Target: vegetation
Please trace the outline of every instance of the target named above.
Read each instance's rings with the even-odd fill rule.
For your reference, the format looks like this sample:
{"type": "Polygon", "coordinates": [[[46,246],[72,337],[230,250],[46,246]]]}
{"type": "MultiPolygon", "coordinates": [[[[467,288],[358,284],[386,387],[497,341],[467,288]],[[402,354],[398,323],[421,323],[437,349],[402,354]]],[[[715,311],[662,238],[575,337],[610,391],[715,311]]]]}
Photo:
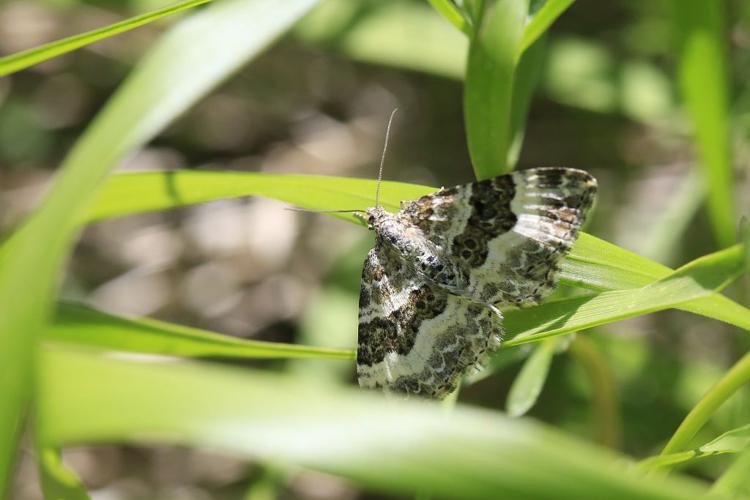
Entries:
{"type": "MultiPolygon", "coordinates": [[[[248,498],[277,493],[298,466],[346,478],[363,490],[441,498],[685,498],[750,495],[750,400],[744,389],[750,379],[748,284],[750,231],[737,231],[746,191],[734,166],[747,159],[748,89],[734,84],[750,67],[750,59],[727,48],[730,29],[747,50],[750,9],[739,2],[684,0],[615,8],[638,16],[628,36],[636,57],[624,62],[607,53],[605,42],[545,35],[568,9],[586,8],[569,0],[454,0],[353,2],[349,0],[193,0],[158,9],[115,24],[0,58],[0,74],[12,78],[58,56],[149,23],[182,12],[146,52],[70,148],[42,202],[0,245],[0,490],[9,495],[22,432],[28,421],[46,498],[89,498],[84,486],[59,458],[62,449],[83,444],[164,444],[213,449],[263,464],[265,472],[246,484],[248,498]],[[70,302],[57,289],[82,227],[114,218],[248,196],[263,196],[312,210],[363,208],[374,205],[375,181],[348,177],[202,169],[111,173],[119,163],[163,134],[166,128],[292,28],[287,43],[335,53],[338,58],[389,67],[391,72],[427,73],[431,78],[463,80],[463,113],[468,153],[477,180],[503,174],[540,156],[525,153],[547,147],[529,138],[535,115],[528,112],[538,86],[574,126],[579,168],[603,139],[618,135],[590,116],[614,116],[667,137],[685,157],[692,144],[696,153],[670,193],[652,190],[639,198],[666,197],[650,224],[631,232],[637,253],[584,233],[563,265],[561,285],[552,298],[538,307],[505,312],[505,343],[486,369],[466,380],[457,402],[400,401],[330,381],[342,376],[312,377],[320,366],[272,362],[247,368],[239,360],[322,359],[324,371],[352,365],[355,331],[347,331],[347,344],[326,343],[341,320],[331,309],[340,276],[355,289],[346,289],[346,305],[354,304],[362,249],[342,249],[314,307],[325,318],[296,326],[293,343],[238,338],[162,320],[128,318],[70,302]],[[663,334],[662,342],[680,344],[692,323],[706,342],[722,347],[724,363],[693,351],[666,348],[641,333],[639,324],[615,322],[666,310],[646,331],[663,334]],[[113,352],[184,357],[183,363],[111,354],[113,352]],[[673,53],[673,75],[649,62],[673,53]],[[674,44],[648,45],[665,33],[675,34],[674,44]]],[[[612,227],[622,216],[617,185],[627,174],[597,165],[603,191],[593,227],[612,227]]],[[[380,200],[388,210],[437,187],[385,181],[380,200]]],[[[358,222],[348,214],[334,214],[341,225],[358,222]]],[[[593,14],[608,9],[589,2],[593,14]]]]}

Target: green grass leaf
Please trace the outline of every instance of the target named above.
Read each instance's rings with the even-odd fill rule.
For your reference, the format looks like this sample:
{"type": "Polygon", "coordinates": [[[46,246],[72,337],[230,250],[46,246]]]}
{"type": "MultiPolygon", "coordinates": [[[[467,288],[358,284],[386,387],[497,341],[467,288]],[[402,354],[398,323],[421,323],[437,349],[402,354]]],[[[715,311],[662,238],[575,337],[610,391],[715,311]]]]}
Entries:
{"type": "MultiPolygon", "coordinates": [[[[221,199],[258,195],[285,201],[293,205],[313,210],[354,209],[362,210],[374,206],[377,180],[299,175],[276,175],[256,173],[202,171],[180,171],[132,173],[113,175],[105,184],[81,222],[89,222],[136,213],[161,210],[221,199]]],[[[384,181],[381,187],[380,201],[385,208],[392,211],[397,210],[401,200],[413,199],[436,190],[432,187],[384,181]]],[[[330,214],[349,221],[359,222],[353,214],[330,214]]]]}
{"type": "Polygon", "coordinates": [[[708,209],[715,235],[720,246],[728,246],[735,241],[736,216],[733,185],[728,108],[728,91],[729,87],[726,64],[724,20],[725,14],[724,1],[686,0],[672,0],[672,13],[679,39],[679,79],[684,101],[694,129],[695,140],[701,165],[708,185],[708,209]]]}
{"type": "Polygon", "coordinates": [[[733,453],[733,454],[740,453],[750,445],[750,424],[728,431],[711,441],[693,450],[661,455],[647,458],[640,462],[639,466],[646,468],[655,468],[683,464],[696,459],[704,458],[722,454],[733,453]]]}
{"type": "Polygon", "coordinates": [[[335,349],[264,341],[246,340],[170,323],[148,319],[133,320],[101,312],[78,304],[63,303],[58,306],[56,317],[44,336],[45,341],[71,343],[100,349],[191,357],[215,357],[245,359],[278,359],[311,358],[352,360],[356,357],[351,349],[335,349]]]}
{"type": "MultiPolygon", "coordinates": [[[[232,172],[184,171],[117,174],[108,179],[86,215],[81,218],[81,223],[141,212],[160,210],[224,198],[257,195],[282,200],[307,209],[341,209],[364,208],[374,205],[376,181],[364,179],[232,172]]],[[[609,291],[639,288],[669,276],[674,270],[588,234],[581,233],[570,254],[562,263],[561,283],[598,291],[609,291]]],[[[712,294],[691,302],[678,304],[677,308],[730,323],[750,331],[750,310],[719,294],[712,294]]],[[[400,183],[384,182],[381,191],[381,201],[388,210],[397,210],[400,200],[409,200],[437,190],[433,187],[400,183]]],[[[341,218],[360,223],[352,214],[330,214],[341,218]]]]}
{"type": "Polygon", "coordinates": [[[428,0],[432,7],[459,30],[465,34],[471,36],[471,26],[467,19],[455,5],[448,0],[428,0]]]}
{"type": "Polygon", "coordinates": [[[730,466],[715,482],[711,489],[711,493],[719,495],[724,495],[734,498],[742,498],[750,496],[750,476],[747,472],[750,468],[750,447],[746,447],[745,449],[730,466]]]}
{"type": "MultiPolygon", "coordinates": [[[[668,267],[662,265],[585,233],[581,233],[570,254],[562,263],[560,283],[599,291],[606,291],[641,287],[668,276],[674,271],[668,267]]],[[[678,309],[713,318],[750,331],[750,310],[720,294],[716,293],[703,298],[678,305],[678,309]]]]}
{"type": "MultiPolygon", "coordinates": [[[[727,249],[696,259],[664,278],[641,288],[600,293],[596,295],[551,301],[536,307],[505,312],[505,327],[507,333],[515,336],[503,344],[508,347],[581,330],[635,316],[674,307],[711,296],[735,279],[743,272],[743,246],[736,245],[727,249]]],[[[744,320],[748,321],[750,315],[746,314],[744,320]]]]}
{"type": "Polygon", "coordinates": [[[512,142],[512,108],[513,86],[528,9],[528,0],[488,0],[485,5],[481,21],[470,42],[469,53],[464,86],[464,112],[468,146],[475,175],[478,180],[487,179],[510,171],[508,160],[512,142]]]}
{"type": "Polygon", "coordinates": [[[527,413],[536,402],[546,381],[550,366],[558,343],[558,339],[548,339],[537,346],[532,354],[528,357],[519,374],[512,383],[506,402],[506,411],[510,417],[519,417],[527,413]]]}
{"type": "Polygon", "coordinates": [[[107,26],[69,37],[0,58],[0,77],[13,73],[85,46],[100,40],[108,38],[150,23],[167,16],[208,2],[213,0],[189,0],[121,21],[107,26]]]}
{"type": "Polygon", "coordinates": [[[738,390],[750,381],[750,354],[746,354],[710,389],[692,409],[681,423],[663,450],[661,455],[669,455],[685,449],[696,434],[705,424],[722,404],[738,390]]]}
{"type": "Polygon", "coordinates": [[[0,407],[0,496],[6,490],[24,410],[28,398],[36,343],[52,310],[53,294],[60,270],[78,229],[80,217],[114,164],[134,149],[144,144],[176,117],[241,65],[257,54],[314,5],[315,0],[291,0],[281,3],[270,0],[227,0],[214,4],[180,23],[167,33],[130,76],[67,156],[42,207],[0,247],[0,304],[4,305],[0,319],[0,391],[5,399],[0,407]]]}
{"type": "Polygon", "coordinates": [[[706,493],[703,486],[680,477],[658,478],[641,475],[619,456],[594,447],[536,423],[503,417],[500,413],[458,406],[447,416],[434,402],[387,400],[378,394],[319,385],[286,376],[190,363],[145,363],[55,349],[45,349],[41,363],[38,428],[44,442],[62,445],[148,441],[209,448],[243,457],[297,465],[343,476],[373,489],[395,493],[429,492],[442,498],[480,499],[511,498],[696,498],[706,493]]]}
{"type": "Polygon", "coordinates": [[[542,6],[535,12],[525,29],[523,35],[521,42],[520,50],[524,51],[531,47],[551,25],[572,4],[574,0],[546,0],[542,6]]]}
{"type": "Polygon", "coordinates": [[[46,499],[58,500],[89,500],[90,497],[76,475],[64,465],[61,459],[59,450],[51,447],[42,447],[37,450],[42,490],[46,499]]]}

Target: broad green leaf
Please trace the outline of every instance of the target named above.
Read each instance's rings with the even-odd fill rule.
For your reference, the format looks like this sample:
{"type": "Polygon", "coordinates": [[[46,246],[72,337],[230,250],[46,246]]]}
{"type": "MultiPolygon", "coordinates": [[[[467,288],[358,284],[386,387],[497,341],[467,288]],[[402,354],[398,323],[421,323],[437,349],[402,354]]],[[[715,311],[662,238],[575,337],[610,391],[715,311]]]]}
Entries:
{"type": "Polygon", "coordinates": [[[574,0],[546,0],[542,6],[534,13],[523,34],[520,50],[524,51],[534,44],[540,37],[563,12],[572,4],[574,0]]]}
{"type": "Polygon", "coordinates": [[[46,44],[0,58],[0,77],[16,72],[39,63],[59,56],[90,44],[150,23],[164,17],[208,2],[213,0],[190,0],[162,8],[103,27],[46,44]]]}
{"type": "Polygon", "coordinates": [[[80,217],[112,167],[127,154],[150,139],[193,103],[208,92],[242,64],[257,54],[314,5],[315,0],[291,0],[281,3],[270,0],[227,0],[214,4],[180,23],[167,33],[120,88],[66,157],[42,207],[0,247],[0,303],[3,309],[0,319],[0,391],[4,399],[0,409],[0,496],[6,490],[23,413],[28,398],[37,335],[44,331],[45,322],[51,313],[53,294],[60,270],[78,229],[80,217]]]}
{"type": "Polygon", "coordinates": [[[508,160],[512,142],[512,107],[513,85],[528,8],[528,0],[486,0],[481,20],[470,42],[464,87],[464,113],[466,126],[467,142],[476,179],[487,179],[509,171],[508,160]]]}
{"type": "MultiPolygon", "coordinates": [[[[351,209],[364,210],[375,205],[376,180],[302,175],[275,175],[259,173],[223,172],[182,170],[181,171],[133,173],[114,175],[110,178],[99,193],[82,222],[88,222],[135,213],[160,210],[221,199],[259,195],[288,202],[293,205],[313,210],[351,209]]],[[[400,201],[412,199],[434,191],[431,187],[384,181],[380,191],[380,201],[386,209],[393,211],[398,209],[400,201]]],[[[331,214],[350,221],[359,221],[351,214],[331,214]]]]}
{"type": "Polygon", "coordinates": [[[735,279],[743,272],[742,266],[744,249],[740,244],[692,261],[665,278],[640,288],[607,292],[594,295],[548,302],[534,308],[505,311],[505,329],[516,336],[505,342],[505,346],[513,346],[588,328],[638,315],[654,312],[711,296],[735,279]]]}
{"type": "Polygon", "coordinates": [[[55,320],[45,333],[44,339],[48,341],[72,343],[102,349],[192,357],[251,358],[268,359],[315,358],[354,360],[354,352],[347,349],[336,349],[261,341],[246,340],[170,323],[148,319],[133,320],[104,313],[81,305],[64,303],[59,304],[55,320]]]}
{"type": "Polygon", "coordinates": [[[300,379],[246,369],[240,370],[193,363],[146,363],[55,349],[44,349],[39,388],[38,429],[44,443],[59,445],[148,441],[209,448],[243,457],[301,466],[339,475],[374,489],[394,493],[428,492],[442,498],[480,499],[513,498],[649,498],[668,499],[697,498],[706,493],[703,487],[688,479],[645,477],[620,457],[533,422],[507,418],[496,412],[458,406],[447,416],[435,402],[388,400],[378,394],[311,384],[300,379]]]}
{"type": "Polygon", "coordinates": [[[687,0],[672,0],[672,13],[679,38],[679,79],[684,101],[694,129],[695,140],[701,165],[708,185],[708,211],[718,243],[723,247],[734,243],[736,218],[732,170],[728,108],[728,83],[725,48],[726,34],[724,28],[725,9],[723,1],[687,0]]]}
{"type": "Polygon", "coordinates": [[[750,354],[746,354],[711,388],[691,410],[682,422],[662,451],[662,455],[669,455],[684,450],[696,434],[705,424],[722,404],[738,390],[750,381],[750,354]]]}
{"type": "Polygon", "coordinates": [[[677,465],[697,459],[723,454],[732,453],[739,453],[746,449],[750,443],[750,424],[731,430],[721,435],[715,439],[693,450],[669,454],[650,457],[640,462],[639,466],[647,468],[652,468],[677,465]]]}
{"type": "Polygon", "coordinates": [[[514,380],[511,386],[506,403],[506,411],[510,417],[519,417],[527,413],[535,404],[547,378],[550,366],[559,340],[555,338],[540,343],[526,361],[519,374],[514,380]]]}
{"type": "Polygon", "coordinates": [[[42,489],[47,500],[89,500],[90,497],[81,483],[74,473],[63,464],[61,459],[59,450],[49,447],[37,449],[38,457],[38,463],[42,489]]]}

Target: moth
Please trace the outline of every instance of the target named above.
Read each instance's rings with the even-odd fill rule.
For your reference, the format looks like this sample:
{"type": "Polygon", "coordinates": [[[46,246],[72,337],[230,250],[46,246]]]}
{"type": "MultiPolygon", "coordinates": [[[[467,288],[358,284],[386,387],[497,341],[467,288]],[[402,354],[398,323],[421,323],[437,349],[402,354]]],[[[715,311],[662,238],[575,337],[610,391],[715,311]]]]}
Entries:
{"type": "Polygon", "coordinates": [[[597,181],[585,171],[567,168],[535,168],[441,190],[412,201],[402,202],[400,210],[394,215],[377,206],[366,210],[361,216],[376,236],[374,247],[367,256],[362,273],[359,311],[357,373],[360,386],[442,399],[454,390],[466,370],[481,363],[502,341],[502,308],[527,306],[539,303],[556,285],[559,263],[572,246],[596,195],[597,181]]]}

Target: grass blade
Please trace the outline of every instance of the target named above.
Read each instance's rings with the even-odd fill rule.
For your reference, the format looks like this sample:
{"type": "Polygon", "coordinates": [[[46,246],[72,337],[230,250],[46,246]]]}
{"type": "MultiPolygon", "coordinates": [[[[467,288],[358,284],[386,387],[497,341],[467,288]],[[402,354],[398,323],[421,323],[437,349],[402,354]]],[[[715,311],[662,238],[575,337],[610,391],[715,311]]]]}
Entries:
{"type": "Polygon", "coordinates": [[[537,346],[534,351],[525,362],[519,374],[514,380],[511,386],[506,403],[506,411],[510,417],[520,417],[527,413],[535,404],[546,381],[550,366],[558,343],[558,339],[548,339],[537,346]]]}
{"type": "Polygon", "coordinates": [[[750,475],[746,473],[750,468],[750,447],[747,447],[713,485],[711,492],[718,495],[724,495],[734,498],[741,498],[750,496],[750,475]]]}
{"type": "Polygon", "coordinates": [[[690,441],[722,404],[741,387],[750,381],[750,354],[746,354],[711,388],[685,418],[662,451],[662,455],[668,455],[685,449],[690,441]]]}
{"type": "MultiPolygon", "coordinates": [[[[561,283],[599,291],[638,288],[670,275],[674,270],[588,234],[581,233],[569,256],[562,262],[561,283]]],[[[722,321],[750,331],[750,310],[720,294],[716,293],[697,300],[677,305],[676,308],[722,321]]]]}
{"type": "Polygon", "coordinates": [[[166,35],[120,89],[68,155],[42,208],[0,247],[0,303],[3,309],[0,319],[0,390],[4,397],[4,404],[0,406],[0,496],[6,489],[12,466],[17,436],[29,391],[37,336],[43,331],[52,308],[52,299],[59,272],[78,228],[78,221],[99,185],[116,162],[151,138],[172,120],[239,66],[258,53],[312,6],[316,0],[291,0],[281,4],[271,0],[227,0],[213,5],[179,24],[166,35]]]}
{"type": "MultiPolygon", "coordinates": [[[[165,209],[224,198],[254,195],[266,196],[311,209],[340,209],[363,208],[374,205],[375,181],[363,179],[229,172],[182,171],[120,174],[109,178],[85,216],[81,217],[82,223],[135,213],[165,209]]],[[[562,263],[561,283],[598,291],[606,291],[639,288],[670,275],[674,270],[590,235],[581,233],[569,256],[562,263]]],[[[750,310],[719,294],[713,294],[692,302],[678,304],[679,309],[713,318],[750,330],[750,310]]],[[[381,191],[381,200],[387,209],[397,210],[400,200],[413,199],[438,189],[433,187],[400,183],[385,182],[381,191]]],[[[340,218],[359,223],[351,214],[332,214],[340,218]]]]}
{"type": "Polygon", "coordinates": [[[211,1],[213,0],[189,0],[159,9],[100,28],[52,42],[30,49],[0,58],[0,77],[22,70],[31,66],[75,50],[100,40],[108,38],[150,23],[167,16],[211,1]]]}
{"type": "Polygon", "coordinates": [[[527,0],[493,0],[486,2],[481,21],[470,43],[464,90],[464,110],[468,146],[475,175],[478,180],[487,179],[507,172],[511,169],[508,161],[512,140],[512,107],[513,85],[528,8],[527,0]]]}
{"type": "Polygon", "coordinates": [[[133,320],[108,314],[81,305],[64,303],[59,305],[55,320],[45,333],[45,341],[62,342],[88,346],[100,349],[192,357],[216,357],[240,359],[277,359],[310,358],[352,360],[356,357],[350,349],[335,349],[271,342],[247,340],[174,324],[148,319],[133,320]]]}
{"type": "Polygon", "coordinates": [[[728,108],[728,82],[725,51],[723,45],[726,37],[723,24],[725,1],[672,0],[672,13],[679,36],[680,52],[679,79],[685,104],[693,125],[698,154],[708,186],[708,209],[714,232],[720,246],[727,246],[734,243],[736,218],[732,173],[728,108]]]}
{"type": "Polygon", "coordinates": [[[646,468],[671,467],[675,465],[682,464],[697,459],[730,453],[740,453],[750,445],[750,424],[726,432],[713,440],[693,450],[662,455],[647,458],[640,462],[639,466],[646,468]]]}
{"type": "Polygon", "coordinates": [[[549,302],[533,308],[507,311],[505,315],[505,332],[516,335],[504,345],[508,347],[535,341],[612,322],[677,306],[681,304],[711,296],[743,273],[742,262],[744,249],[740,244],[725,250],[699,258],[682,267],[667,277],[641,288],[600,293],[593,296],[578,297],[549,302]]]}
{"type": "Polygon", "coordinates": [[[449,417],[432,402],[385,400],[382,395],[327,386],[313,386],[298,379],[250,370],[235,370],[192,363],[143,363],[48,348],[43,354],[40,384],[39,429],[45,442],[61,445],[104,442],[139,442],[146,435],[150,441],[206,447],[236,455],[306,467],[337,474],[379,490],[395,493],[430,491],[442,498],[488,499],[505,498],[588,498],[592,497],[660,499],[697,498],[706,491],[696,483],[680,478],[652,478],[640,474],[620,457],[528,421],[506,418],[496,412],[457,406],[449,417]]]}
{"type": "Polygon", "coordinates": [[[468,36],[471,36],[471,27],[467,20],[458,8],[448,0],[428,0],[432,7],[459,30],[468,36]]]}
{"type": "Polygon", "coordinates": [[[76,475],[62,463],[59,450],[51,447],[44,447],[37,450],[41,483],[45,498],[56,500],[60,499],[69,500],[89,500],[90,497],[76,475]]]}
{"type": "Polygon", "coordinates": [[[547,0],[542,6],[533,16],[524,31],[520,49],[523,52],[533,45],[560,15],[572,4],[574,0],[547,0]]]}
{"type": "MultiPolygon", "coordinates": [[[[260,173],[225,172],[184,171],[131,173],[114,175],[108,180],[81,222],[89,222],[136,213],[161,210],[215,200],[255,195],[260,195],[288,202],[294,205],[312,210],[353,209],[365,209],[375,205],[376,180],[318,176],[294,175],[272,175],[260,173]]],[[[386,209],[397,210],[401,200],[413,199],[436,190],[432,187],[384,181],[381,187],[381,202],[386,209]]],[[[352,214],[330,214],[343,219],[359,223],[352,214]]]]}

